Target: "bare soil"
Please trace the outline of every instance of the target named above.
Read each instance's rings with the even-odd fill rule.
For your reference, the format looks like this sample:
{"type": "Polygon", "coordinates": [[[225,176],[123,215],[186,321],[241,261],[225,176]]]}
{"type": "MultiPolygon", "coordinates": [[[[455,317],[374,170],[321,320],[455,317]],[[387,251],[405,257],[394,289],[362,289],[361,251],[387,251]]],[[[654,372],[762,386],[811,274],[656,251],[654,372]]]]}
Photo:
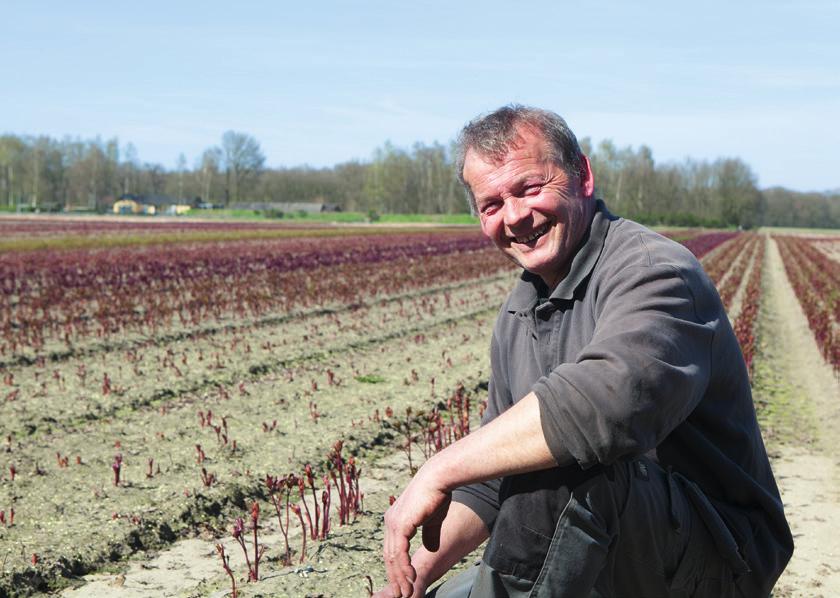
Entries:
{"type": "MultiPolygon", "coordinates": [[[[774,590],[774,597],[840,597],[840,450],[835,445],[840,424],[840,383],[821,358],[786,276],[775,243],[769,242],[766,254],[753,395],[796,544],[796,554],[774,590]]],[[[367,513],[350,526],[336,527],[329,540],[308,546],[305,562],[283,567],[280,558],[283,541],[267,511],[262,541],[269,547],[259,583],[246,584],[244,559],[228,535],[221,539],[231,557],[241,596],[367,596],[368,575],[376,588],[385,581],[380,555],[382,537],[381,518],[391,494],[396,494],[410,479],[406,454],[398,448],[398,439],[386,439],[382,446],[371,446],[359,457],[365,467],[362,482],[367,513]]],[[[69,597],[230,596],[230,585],[219,564],[214,544],[219,541],[219,529],[207,529],[170,544],[158,552],[141,552],[109,570],[82,577],[59,595],[69,597]]],[[[455,370],[476,372],[484,359],[486,336],[495,314],[491,311],[450,325],[440,339],[429,332],[430,354],[449,348],[457,357],[455,370]],[[461,338],[460,325],[474,337],[459,351],[452,351],[452,338],[461,338]]],[[[354,367],[398,382],[369,406],[401,402],[395,398],[409,389],[401,383],[407,366],[398,366],[393,354],[416,350],[410,344],[386,342],[355,358],[354,367]]],[[[290,542],[297,558],[301,535],[294,525],[290,542]]],[[[439,372],[422,371],[423,380],[437,372],[440,382],[444,368],[439,357],[435,366],[439,372]]],[[[379,384],[357,390],[380,396],[383,390],[379,384]]],[[[475,387],[486,372],[480,372],[470,381],[475,387]]],[[[281,454],[276,461],[292,460],[289,455],[281,454]]],[[[416,466],[419,450],[413,454],[416,466]]],[[[327,407],[326,397],[319,399],[327,407]]]]}
{"type": "Polygon", "coordinates": [[[824,363],[793,290],[788,282],[776,244],[771,241],[767,247],[759,327],[759,352],[754,383],[754,394],[787,516],[794,534],[795,554],[774,590],[774,596],[840,597],[840,462],[837,440],[840,427],[840,386],[830,367],[824,363]]]}

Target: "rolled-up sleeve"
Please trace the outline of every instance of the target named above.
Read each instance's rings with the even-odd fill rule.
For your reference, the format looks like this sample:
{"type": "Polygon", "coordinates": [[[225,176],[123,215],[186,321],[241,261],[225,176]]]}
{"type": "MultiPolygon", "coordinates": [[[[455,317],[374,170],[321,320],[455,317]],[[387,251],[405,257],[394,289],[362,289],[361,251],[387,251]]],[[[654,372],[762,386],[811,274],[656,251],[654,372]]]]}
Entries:
{"type": "Polygon", "coordinates": [[[657,446],[673,429],[687,418],[701,399],[708,384],[712,343],[716,323],[702,321],[690,286],[676,267],[668,265],[634,266],[621,269],[597,290],[594,308],[596,323],[593,337],[572,362],[561,364],[534,384],[533,389],[538,398],[543,432],[552,454],[562,463],[570,453],[582,468],[587,468],[599,463],[608,464],[626,456],[643,453],[657,446]]]}

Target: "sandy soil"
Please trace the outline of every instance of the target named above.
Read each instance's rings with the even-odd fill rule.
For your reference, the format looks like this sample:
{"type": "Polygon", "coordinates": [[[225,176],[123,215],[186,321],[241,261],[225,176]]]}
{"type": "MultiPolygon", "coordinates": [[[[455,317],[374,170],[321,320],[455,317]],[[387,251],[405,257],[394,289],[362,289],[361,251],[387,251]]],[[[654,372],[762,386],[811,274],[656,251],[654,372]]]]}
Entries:
{"type": "Polygon", "coordinates": [[[774,458],[774,468],[795,541],[794,557],[777,585],[774,596],[840,596],[840,456],[836,442],[840,428],[840,385],[829,367],[822,360],[795,295],[787,280],[776,244],[772,241],[767,247],[760,326],[760,359],[762,366],[756,375],[756,401],[760,404],[768,447],[774,458]]]}

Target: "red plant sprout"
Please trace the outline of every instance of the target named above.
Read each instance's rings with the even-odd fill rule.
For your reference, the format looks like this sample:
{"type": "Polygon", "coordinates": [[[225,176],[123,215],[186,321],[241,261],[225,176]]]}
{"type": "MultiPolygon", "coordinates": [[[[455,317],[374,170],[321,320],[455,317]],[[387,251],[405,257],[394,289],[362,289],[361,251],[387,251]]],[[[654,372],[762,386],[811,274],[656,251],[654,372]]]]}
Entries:
{"type": "Polygon", "coordinates": [[[10,527],[14,525],[15,514],[15,510],[12,506],[12,508],[10,508],[9,517],[9,524],[8,522],[9,527],[10,527]]]}
{"type": "MultiPolygon", "coordinates": [[[[297,481],[300,498],[303,505],[306,518],[309,524],[309,528],[308,530],[310,534],[314,532],[313,524],[311,518],[309,509],[306,501],[305,490],[305,482],[302,476],[297,481]]],[[[302,525],[303,529],[302,532],[305,537],[307,533],[307,529],[302,525]]]]}
{"type": "Polygon", "coordinates": [[[195,446],[197,453],[196,460],[197,464],[201,464],[205,461],[206,457],[206,455],[202,448],[200,444],[196,444],[195,446]]]}
{"type": "Polygon", "coordinates": [[[36,553],[32,553],[31,558],[31,562],[33,566],[36,566],[40,560],[38,554],[36,553]]]}
{"type": "Polygon", "coordinates": [[[240,546],[243,552],[249,572],[249,580],[250,582],[253,570],[247,548],[243,537],[244,531],[244,522],[241,517],[237,517],[234,523],[234,526],[232,530],[232,536],[240,546]]]}
{"type": "Polygon", "coordinates": [[[111,382],[110,378],[106,372],[103,377],[102,388],[102,395],[109,395],[112,389],[111,382]]]}
{"type": "Polygon", "coordinates": [[[200,473],[202,482],[205,487],[211,487],[217,480],[215,474],[207,472],[206,468],[202,467],[200,473]]]}
{"type": "Polygon", "coordinates": [[[221,543],[217,543],[215,546],[221,560],[223,569],[230,578],[232,586],[232,598],[238,598],[235,578],[229,564],[229,557],[225,553],[224,547],[221,543]]]}
{"type": "Polygon", "coordinates": [[[147,462],[147,467],[146,478],[149,479],[153,478],[154,474],[153,472],[154,460],[153,458],[149,458],[147,462]]]}
{"type": "Polygon", "coordinates": [[[292,504],[291,509],[297,516],[299,520],[301,528],[302,545],[301,556],[299,562],[302,563],[304,562],[306,554],[306,545],[307,531],[306,526],[303,519],[302,512],[301,508],[296,504],[292,504]]]}
{"type": "Polygon", "coordinates": [[[314,475],[310,464],[306,464],[305,467],[304,472],[312,493],[315,513],[314,526],[311,530],[311,538],[314,540],[318,538],[319,534],[319,519],[320,509],[315,488],[314,479],[314,475]]]}
{"type": "Polygon", "coordinates": [[[405,440],[404,449],[407,455],[410,474],[413,476],[416,471],[413,465],[412,460],[411,447],[413,439],[412,430],[412,409],[410,406],[406,408],[406,418],[404,422],[400,422],[398,426],[403,432],[405,436],[405,440]]]}
{"type": "Polygon", "coordinates": [[[289,497],[291,486],[289,478],[295,476],[289,476],[281,478],[267,475],[265,481],[267,487],[277,516],[280,529],[284,539],[285,549],[285,555],[283,559],[283,564],[287,565],[291,564],[291,553],[288,540],[289,524],[289,513],[290,499],[289,497]]]}
{"type": "Polygon", "coordinates": [[[267,433],[270,432],[274,431],[277,427],[278,423],[276,419],[274,419],[270,425],[269,426],[268,422],[262,422],[263,431],[267,433]]]}
{"type": "MultiPolygon", "coordinates": [[[[220,384],[217,388],[219,392],[219,400],[226,401],[230,398],[230,394],[225,387],[220,384]]],[[[217,352],[216,357],[216,365],[217,369],[221,369],[224,367],[219,361],[219,356],[217,352]]]]}
{"type": "Polygon", "coordinates": [[[16,466],[12,463],[9,467],[10,477],[11,481],[14,481],[17,471],[16,466]]]}
{"type": "Polygon", "coordinates": [[[329,479],[326,475],[324,478],[325,489],[322,493],[322,510],[323,518],[321,534],[321,539],[326,539],[329,533],[330,526],[329,517],[329,513],[331,497],[330,490],[329,479]]]}
{"type": "Polygon", "coordinates": [[[337,441],[334,446],[329,456],[327,463],[328,471],[339,497],[339,524],[344,525],[347,521],[347,492],[344,474],[344,462],[341,453],[343,445],[343,441],[337,441]],[[338,470],[338,476],[335,475],[338,470]]]}
{"type": "Polygon", "coordinates": [[[118,454],[114,456],[114,461],[111,466],[113,471],[114,479],[114,486],[120,486],[120,478],[123,459],[122,454],[118,454]]]}
{"type": "Polygon", "coordinates": [[[253,501],[251,508],[251,518],[254,540],[254,556],[252,577],[253,581],[259,581],[259,573],[258,569],[260,560],[264,553],[266,548],[264,545],[260,548],[258,541],[259,517],[260,510],[258,501],[253,501]]]}
{"type": "Polygon", "coordinates": [[[341,380],[338,379],[335,374],[331,369],[327,369],[326,374],[327,372],[328,384],[331,386],[337,386],[341,385],[341,380]]]}

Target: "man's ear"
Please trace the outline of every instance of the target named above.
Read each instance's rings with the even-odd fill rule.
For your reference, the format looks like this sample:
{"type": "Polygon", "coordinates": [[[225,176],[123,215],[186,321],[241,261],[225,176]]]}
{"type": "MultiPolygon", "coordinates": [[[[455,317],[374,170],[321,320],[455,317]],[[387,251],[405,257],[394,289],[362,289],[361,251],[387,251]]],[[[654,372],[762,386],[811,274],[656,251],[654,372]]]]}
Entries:
{"type": "Polygon", "coordinates": [[[592,171],[589,159],[586,155],[582,155],[582,159],[579,176],[580,182],[580,188],[584,197],[591,197],[594,192],[594,175],[592,171]]]}

